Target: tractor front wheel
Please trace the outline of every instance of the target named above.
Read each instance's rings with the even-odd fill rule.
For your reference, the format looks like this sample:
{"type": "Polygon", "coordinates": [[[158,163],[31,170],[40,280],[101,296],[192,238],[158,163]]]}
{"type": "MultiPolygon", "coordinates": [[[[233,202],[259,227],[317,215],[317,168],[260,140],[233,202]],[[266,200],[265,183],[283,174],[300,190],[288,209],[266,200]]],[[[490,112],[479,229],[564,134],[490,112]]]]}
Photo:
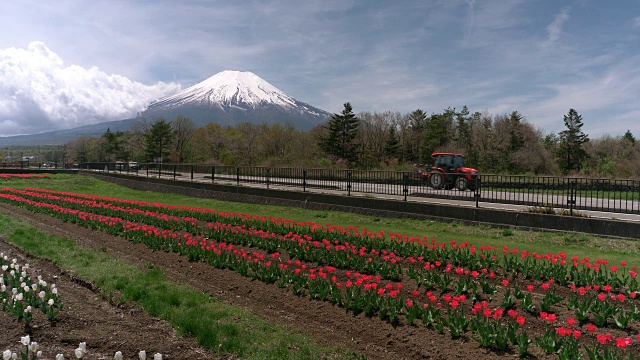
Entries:
{"type": "Polygon", "coordinates": [[[465,191],[468,187],[468,181],[464,177],[460,177],[456,180],[455,185],[456,189],[460,191],[465,191]]]}
{"type": "Polygon", "coordinates": [[[443,188],[445,180],[444,178],[444,174],[438,171],[435,171],[431,173],[430,178],[430,185],[435,189],[439,189],[443,188]]]}

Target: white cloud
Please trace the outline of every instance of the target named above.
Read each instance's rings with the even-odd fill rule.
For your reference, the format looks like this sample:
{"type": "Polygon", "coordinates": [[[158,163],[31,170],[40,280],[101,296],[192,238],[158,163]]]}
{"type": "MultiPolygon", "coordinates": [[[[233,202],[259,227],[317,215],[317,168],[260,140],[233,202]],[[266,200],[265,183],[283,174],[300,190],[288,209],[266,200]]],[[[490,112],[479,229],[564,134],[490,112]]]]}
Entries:
{"type": "Polygon", "coordinates": [[[553,22],[547,26],[546,31],[547,29],[547,39],[546,44],[550,44],[554,43],[559,40],[560,36],[562,33],[562,27],[565,22],[569,19],[568,8],[565,8],[555,17],[553,22]]]}
{"type": "Polygon", "coordinates": [[[153,85],[145,85],[116,74],[108,75],[96,67],[86,68],[75,65],[66,66],[61,58],[41,42],[31,42],[26,49],[16,48],[0,49],[0,72],[2,79],[0,83],[0,136],[42,132],[73,127],[111,120],[118,120],[136,116],[137,112],[144,110],[148,103],[161,97],[181,90],[179,84],[159,82],[153,85]]]}
{"type": "Polygon", "coordinates": [[[561,126],[560,118],[572,107],[583,115],[586,131],[599,136],[604,133],[621,134],[629,128],[633,131],[638,118],[637,95],[640,90],[640,56],[635,56],[611,66],[604,73],[583,80],[570,83],[552,85],[554,96],[546,100],[538,102],[527,107],[528,114],[537,119],[539,124],[550,130],[561,126]]]}

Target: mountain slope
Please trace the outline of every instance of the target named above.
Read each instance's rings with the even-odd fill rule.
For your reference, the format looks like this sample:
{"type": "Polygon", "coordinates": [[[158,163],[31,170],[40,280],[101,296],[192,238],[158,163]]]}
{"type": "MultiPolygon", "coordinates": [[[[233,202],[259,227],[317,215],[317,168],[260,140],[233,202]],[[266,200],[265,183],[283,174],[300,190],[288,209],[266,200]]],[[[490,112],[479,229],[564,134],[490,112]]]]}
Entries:
{"type": "Polygon", "coordinates": [[[40,145],[63,145],[82,136],[87,135],[98,137],[102,136],[108,128],[111,132],[122,131],[128,131],[134,123],[141,119],[124,119],[126,120],[109,121],[90,125],[86,125],[70,129],[59,130],[43,133],[27,135],[21,135],[4,137],[0,137],[0,146],[14,146],[19,145],[23,146],[40,145]]]}
{"type": "Polygon", "coordinates": [[[178,115],[183,115],[191,118],[199,127],[211,121],[223,125],[236,125],[242,122],[263,123],[288,122],[301,129],[307,130],[327,120],[332,114],[297,100],[291,97],[251,72],[223,71],[203,81],[176,94],[161,99],[151,104],[140,116],[151,120],[158,117],[163,117],[168,120],[172,120],[178,115]]]}

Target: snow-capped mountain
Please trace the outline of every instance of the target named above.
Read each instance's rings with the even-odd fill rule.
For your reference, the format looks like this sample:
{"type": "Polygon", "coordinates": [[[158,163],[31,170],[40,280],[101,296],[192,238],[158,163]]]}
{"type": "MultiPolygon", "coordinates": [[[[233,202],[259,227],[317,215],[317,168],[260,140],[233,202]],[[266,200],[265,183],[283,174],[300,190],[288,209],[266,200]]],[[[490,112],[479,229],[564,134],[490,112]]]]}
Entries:
{"type": "Polygon", "coordinates": [[[289,122],[298,128],[306,130],[326,121],[332,114],[292,98],[263,79],[253,73],[227,70],[219,73],[197,84],[177,93],[153,102],[140,116],[149,119],[163,117],[168,120],[172,120],[178,115],[183,115],[191,118],[199,127],[209,122],[213,122],[223,125],[235,125],[243,122],[260,123],[289,122]]]}

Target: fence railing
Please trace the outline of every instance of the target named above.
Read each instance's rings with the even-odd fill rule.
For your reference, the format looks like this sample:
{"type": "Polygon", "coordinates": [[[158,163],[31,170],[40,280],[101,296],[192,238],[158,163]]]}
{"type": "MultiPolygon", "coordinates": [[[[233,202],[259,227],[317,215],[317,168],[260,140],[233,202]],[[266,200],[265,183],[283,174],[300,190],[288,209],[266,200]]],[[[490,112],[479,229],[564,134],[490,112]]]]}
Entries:
{"type": "Polygon", "coordinates": [[[253,167],[198,164],[175,164],[141,163],[129,168],[127,163],[79,163],[80,170],[127,173],[141,176],[190,181],[256,186],[271,188],[290,188],[302,191],[320,190],[340,192],[349,195],[356,193],[399,196],[406,201],[419,197],[450,199],[475,202],[476,207],[481,202],[523,205],[544,208],[562,208],[570,211],[579,210],[640,214],[640,180],[623,180],[541,176],[521,176],[479,173],[477,177],[460,180],[461,174],[441,174],[445,180],[440,186],[435,186],[429,174],[424,173],[378,170],[356,170],[342,169],[253,167]]]}

